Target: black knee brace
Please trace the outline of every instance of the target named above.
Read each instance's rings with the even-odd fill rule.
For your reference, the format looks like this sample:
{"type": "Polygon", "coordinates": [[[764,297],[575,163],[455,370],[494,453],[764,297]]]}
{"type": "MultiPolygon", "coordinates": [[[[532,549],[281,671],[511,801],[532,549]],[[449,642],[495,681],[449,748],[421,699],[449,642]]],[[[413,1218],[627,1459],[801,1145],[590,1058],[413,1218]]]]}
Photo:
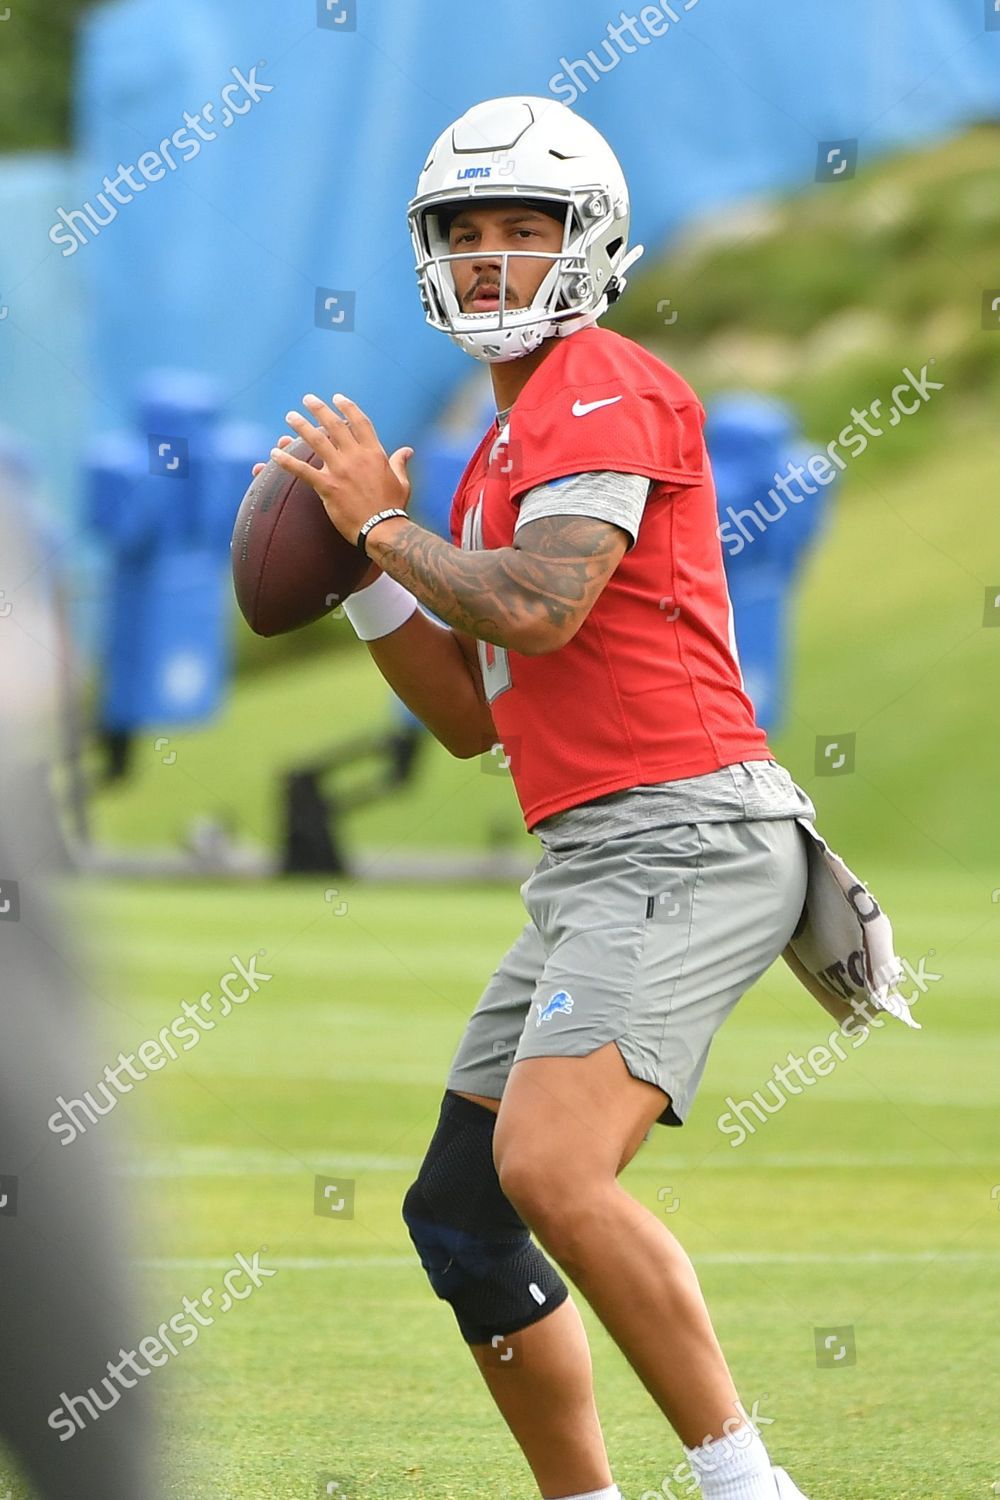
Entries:
{"type": "Polygon", "coordinates": [[[532,1240],[527,1227],[501,1189],[491,1150],[496,1117],[490,1110],[447,1089],[442,1103],[438,1123],[416,1181],[408,1188],[401,1212],[435,1293],[451,1304],[464,1339],[471,1344],[491,1343],[495,1337],[514,1333],[547,1315],[565,1300],[569,1289],[532,1240]]]}

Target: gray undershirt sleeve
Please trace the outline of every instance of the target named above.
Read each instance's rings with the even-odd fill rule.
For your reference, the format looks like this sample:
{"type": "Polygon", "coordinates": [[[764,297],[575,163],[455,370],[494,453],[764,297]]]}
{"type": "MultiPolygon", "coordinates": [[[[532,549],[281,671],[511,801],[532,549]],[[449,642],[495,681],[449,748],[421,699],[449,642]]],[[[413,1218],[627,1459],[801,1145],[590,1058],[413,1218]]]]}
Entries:
{"type": "Polygon", "coordinates": [[[522,496],[515,531],[530,521],[558,515],[586,516],[609,521],[622,527],[631,537],[630,547],[635,543],[645,505],[652,483],[648,477],[612,471],[596,471],[577,474],[536,486],[522,496]]]}

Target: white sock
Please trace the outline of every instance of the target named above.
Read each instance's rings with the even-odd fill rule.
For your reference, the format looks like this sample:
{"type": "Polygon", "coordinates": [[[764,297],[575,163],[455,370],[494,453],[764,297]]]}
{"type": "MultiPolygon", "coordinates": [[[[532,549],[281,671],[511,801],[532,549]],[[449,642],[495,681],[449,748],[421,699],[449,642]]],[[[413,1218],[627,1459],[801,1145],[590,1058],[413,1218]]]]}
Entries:
{"type": "Polygon", "coordinates": [[[705,1500],[774,1500],[777,1492],[770,1459],[759,1433],[750,1424],[745,1424],[730,1434],[685,1451],[690,1465],[700,1485],[705,1500]]]}
{"type": "Polygon", "coordinates": [[[617,1484],[613,1483],[605,1488],[577,1495],[564,1497],[558,1497],[558,1500],[623,1500],[617,1484]]]}

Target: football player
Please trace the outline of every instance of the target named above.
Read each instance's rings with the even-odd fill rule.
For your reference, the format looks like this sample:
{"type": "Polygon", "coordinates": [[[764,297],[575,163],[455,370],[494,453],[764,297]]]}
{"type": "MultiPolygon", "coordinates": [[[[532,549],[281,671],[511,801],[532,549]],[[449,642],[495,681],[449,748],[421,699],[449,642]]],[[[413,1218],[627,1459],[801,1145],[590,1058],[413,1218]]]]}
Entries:
{"type": "Polygon", "coordinates": [[[814,818],[812,803],[773,758],[740,678],[699,399],[681,376],[634,342],[598,326],[642,249],[628,250],[630,198],[618,160],[597,130],[552,98],[510,97],[480,103],[447,128],[431,148],[408,211],[426,320],[490,368],[498,415],[473,454],[453,500],[450,543],[409,520],[408,447],[386,455],[366,414],[348,396],[309,397],[286,420],[323,461],[319,470],[287,455],[287,434],[271,456],[316,488],[334,525],[373,562],[345,610],[391,687],[456,757],[500,752],[542,855],[521,891],[529,920],[486,984],[452,1060],[436,1130],[402,1213],[436,1294],[451,1302],[461,1331],[545,1498],[618,1500],[595,1405],[586,1332],[560,1269],[587,1299],[679,1435],[688,1458],[666,1494],[687,1493],[696,1480],[708,1500],[775,1500],[802,1494],[770,1457],[734,1386],[690,1261],[673,1233],[616,1180],[654,1125],[680,1126],[689,1112],[715,1032],[743,994],[784,951],[803,911],[808,863],[800,818],[814,818]]]}

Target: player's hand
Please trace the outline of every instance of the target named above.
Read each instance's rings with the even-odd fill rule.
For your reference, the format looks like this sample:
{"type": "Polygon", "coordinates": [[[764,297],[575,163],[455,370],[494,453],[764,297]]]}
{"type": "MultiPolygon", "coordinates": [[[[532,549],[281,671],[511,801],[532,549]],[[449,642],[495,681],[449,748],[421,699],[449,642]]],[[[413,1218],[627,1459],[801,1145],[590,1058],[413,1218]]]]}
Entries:
{"type": "Polygon", "coordinates": [[[405,467],[414,450],[405,446],[387,457],[370,420],[355,402],[338,393],[332,399],[344,413],[343,417],[313,394],[304,395],[303,402],[314,422],[291,410],[285,418],[296,434],[306,441],[323,464],[318,468],[287,453],[285,443],[280,443],[269,455],[283,469],[308,483],[318,494],[331,521],[350,544],[356,544],[361,525],[377,511],[392,507],[406,508],[412,491],[405,467]]]}
{"type": "MultiPolygon", "coordinates": [[[[278,446],[282,448],[289,446],[294,440],[286,434],[278,440],[278,446]]],[[[251,468],[252,476],[255,477],[266,467],[265,462],[258,462],[251,468]]]]}

